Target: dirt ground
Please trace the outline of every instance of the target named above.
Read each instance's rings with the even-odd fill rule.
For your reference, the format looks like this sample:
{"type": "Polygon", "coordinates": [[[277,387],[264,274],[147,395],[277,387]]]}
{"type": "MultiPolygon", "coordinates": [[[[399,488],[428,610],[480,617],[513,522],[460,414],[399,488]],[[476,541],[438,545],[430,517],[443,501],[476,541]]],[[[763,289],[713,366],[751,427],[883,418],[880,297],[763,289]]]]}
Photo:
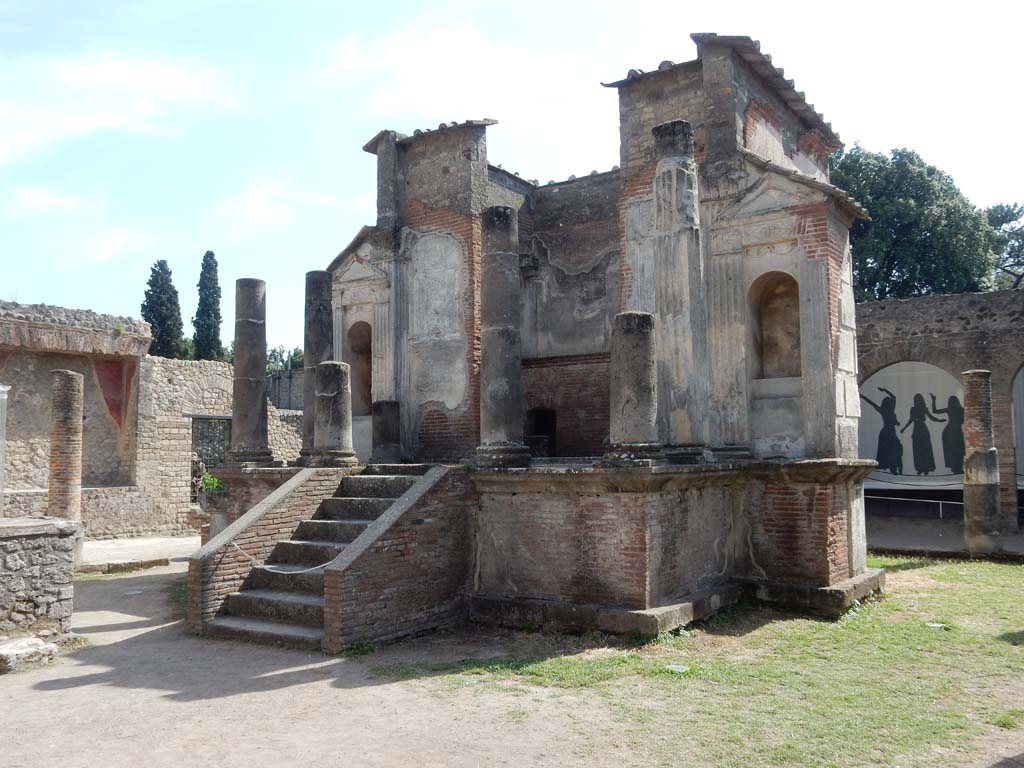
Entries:
{"type": "MultiPolygon", "coordinates": [[[[542,689],[517,695],[501,692],[446,691],[416,680],[394,682],[370,675],[369,667],[444,657],[446,649],[465,657],[460,639],[418,641],[387,648],[364,658],[336,658],[242,643],[194,638],[172,619],[163,590],[181,573],[183,563],[135,574],[77,582],[75,630],[89,639],[92,645],[63,655],[53,665],[0,676],[0,766],[14,768],[65,765],[77,768],[218,766],[406,766],[551,765],[626,766],[640,764],[626,740],[625,728],[595,696],[542,689]]],[[[499,644],[474,643],[474,650],[486,656],[503,652],[499,644]]]]}

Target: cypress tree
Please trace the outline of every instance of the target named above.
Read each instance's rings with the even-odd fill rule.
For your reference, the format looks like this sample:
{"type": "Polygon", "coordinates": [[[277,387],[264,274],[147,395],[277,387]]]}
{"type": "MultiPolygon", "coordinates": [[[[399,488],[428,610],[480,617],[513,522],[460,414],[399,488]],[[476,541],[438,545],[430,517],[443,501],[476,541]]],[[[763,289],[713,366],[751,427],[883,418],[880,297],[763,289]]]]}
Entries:
{"type": "Polygon", "coordinates": [[[152,355],[170,358],[181,358],[184,353],[183,324],[181,316],[178,293],[172,282],[172,274],[166,260],[158,260],[152,268],[141,310],[142,318],[152,326],[153,339],[150,349],[152,355]]]}
{"type": "Polygon", "coordinates": [[[194,333],[193,337],[195,360],[223,360],[224,352],[220,337],[220,330],[222,321],[220,308],[221,290],[219,286],[217,262],[213,251],[207,251],[203,258],[198,287],[198,305],[193,321],[194,333]]]}

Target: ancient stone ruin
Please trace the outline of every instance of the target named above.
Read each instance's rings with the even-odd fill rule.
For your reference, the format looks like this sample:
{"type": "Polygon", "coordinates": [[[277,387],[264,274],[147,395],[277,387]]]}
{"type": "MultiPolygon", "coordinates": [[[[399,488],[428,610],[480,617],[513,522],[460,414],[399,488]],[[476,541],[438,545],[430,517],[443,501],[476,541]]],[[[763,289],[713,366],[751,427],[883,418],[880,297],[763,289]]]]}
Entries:
{"type": "Polygon", "coordinates": [[[828,181],[828,156],[841,146],[837,136],[750,38],[694,35],[699,58],[611,82],[619,96],[621,160],[615,169],[542,186],[489,163],[486,138],[494,120],[471,120],[407,134],[383,130],[364,147],[378,164],[377,216],[330,265],[332,324],[325,324],[325,284],[319,272],[307,276],[304,467],[267,467],[262,393],[239,391],[245,335],[236,335],[234,416],[244,419],[248,478],[284,479],[191,558],[188,621],[193,631],[337,650],[353,643],[394,638],[464,620],[652,634],[702,617],[744,595],[834,616],[882,585],[882,573],[865,567],[863,480],[875,463],[857,459],[858,388],[855,317],[847,230],[864,209],[828,181]],[[380,463],[347,464],[353,453],[380,463]]]}

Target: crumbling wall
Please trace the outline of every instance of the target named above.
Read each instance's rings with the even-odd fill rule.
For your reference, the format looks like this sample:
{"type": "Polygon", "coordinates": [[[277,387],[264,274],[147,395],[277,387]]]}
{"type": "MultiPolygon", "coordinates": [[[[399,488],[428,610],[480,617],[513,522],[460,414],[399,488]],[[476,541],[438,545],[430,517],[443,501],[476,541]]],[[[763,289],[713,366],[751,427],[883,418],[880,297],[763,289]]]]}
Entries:
{"type": "Polygon", "coordinates": [[[0,520],[0,633],[38,632],[46,630],[62,634],[70,633],[73,602],[74,549],[81,534],[81,526],[75,522],[51,518],[41,520],[19,519],[0,520]]]}

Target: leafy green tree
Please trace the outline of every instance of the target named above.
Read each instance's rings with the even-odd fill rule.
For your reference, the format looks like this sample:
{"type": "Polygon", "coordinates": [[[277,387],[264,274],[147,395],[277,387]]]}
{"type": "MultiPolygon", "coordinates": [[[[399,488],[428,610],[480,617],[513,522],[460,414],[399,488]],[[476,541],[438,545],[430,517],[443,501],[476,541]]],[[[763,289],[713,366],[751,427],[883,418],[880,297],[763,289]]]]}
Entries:
{"type": "Polygon", "coordinates": [[[268,373],[275,371],[291,369],[298,369],[303,367],[303,352],[301,348],[293,348],[290,352],[283,346],[279,346],[275,348],[269,348],[267,352],[267,369],[268,373]]]}
{"type": "Polygon", "coordinates": [[[1024,206],[1017,204],[1001,204],[987,208],[986,212],[990,225],[997,230],[999,238],[996,246],[994,284],[997,288],[1008,289],[1019,289],[1024,281],[1024,206]]]}
{"type": "Polygon", "coordinates": [[[224,351],[220,336],[222,318],[220,309],[221,293],[218,277],[218,267],[215,255],[212,251],[207,251],[203,258],[198,287],[198,301],[196,313],[193,319],[194,334],[193,340],[195,360],[220,360],[224,358],[224,351]]]}
{"type": "Polygon", "coordinates": [[[854,283],[858,301],[930,294],[978,291],[987,287],[994,264],[993,254],[1000,238],[984,212],[974,207],[958,189],[950,176],[923,161],[917,153],[907,149],[893,150],[889,156],[870,152],[857,146],[832,158],[831,182],[848,192],[867,208],[873,220],[856,222],[851,231],[854,283]]]}
{"type": "Polygon", "coordinates": [[[166,260],[158,260],[152,268],[141,309],[142,318],[152,326],[153,339],[150,349],[152,355],[170,358],[183,358],[185,353],[182,321],[178,293],[172,282],[172,274],[166,260]]]}

